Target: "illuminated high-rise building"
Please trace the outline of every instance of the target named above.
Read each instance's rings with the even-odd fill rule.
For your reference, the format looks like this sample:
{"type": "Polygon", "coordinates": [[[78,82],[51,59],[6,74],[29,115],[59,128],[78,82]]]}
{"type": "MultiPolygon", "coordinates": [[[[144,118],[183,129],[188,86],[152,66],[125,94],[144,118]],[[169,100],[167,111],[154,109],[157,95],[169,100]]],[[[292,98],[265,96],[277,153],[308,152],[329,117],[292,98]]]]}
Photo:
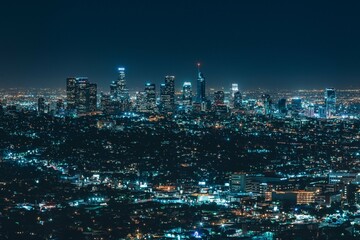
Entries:
{"type": "Polygon", "coordinates": [[[307,110],[307,116],[310,117],[314,117],[315,115],[315,108],[314,104],[309,104],[307,110]]]}
{"type": "Polygon", "coordinates": [[[217,105],[222,105],[224,104],[225,96],[224,91],[215,91],[214,94],[214,104],[217,105]]]}
{"type": "Polygon", "coordinates": [[[174,108],[175,104],[175,76],[166,76],[165,79],[166,92],[170,97],[169,107],[172,109],[174,108]]]}
{"type": "Polygon", "coordinates": [[[46,106],[45,99],[43,97],[39,97],[41,98],[38,98],[38,113],[41,114],[45,113],[46,106]]]}
{"type": "Polygon", "coordinates": [[[75,78],[67,78],[67,109],[71,111],[75,111],[78,113],[85,113],[89,112],[96,111],[97,107],[97,85],[89,82],[87,78],[81,77],[75,78]]]}
{"type": "Polygon", "coordinates": [[[119,75],[117,80],[112,82],[110,85],[110,93],[112,100],[112,101],[116,102],[112,104],[117,107],[118,105],[119,111],[128,111],[130,107],[130,97],[129,92],[126,86],[125,69],[124,67],[119,67],[118,70],[119,75]]]}
{"type": "Polygon", "coordinates": [[[167,108],[170,101],[170,96],[167,94],[166,87],[165,83],[161,83],[163,84],[160,84],[160,107],[162,111],[166,111],[168,110],[167,108]]]}
{"type": "MultiPolygon", "coordinates": [[[[214,102],[213,103],[212,109],[215,113],[217,115],[223,115],[228,113],[228,107],[225,103],[225,95],[224,91],[220,90],[216,91],[215,91],[213,95],[214,102]]],[[[206,107],[206,109],[210,109],[211,107],[210,108],[206,107]]]]}
{"type": "Polygon", "coordinates": [[[120,100],[129,100],[129,92],[127,88],[126,87],[125,70],[125,68],[121,67],[119,69],[118,67],[119,74],[117,84],[117,96],[119,99],[120,100]]]}
{"type": "Polygon", "coordinates": [[[136,95],[135,105],[136,111],[141,112],[145,112],[149,111],[147,109],[146,92],[144,91],[139,91],[141,92],[137,92],[136,95]]]}
{"type": "Polygon", "coordinates": [[[175,106],[175,77],[173,76],[166,76],[165,79],[165,83],[161,84],[160,87],[160,104],[162,111],[167,112],[171,112],[174,110],[175,106]]]}
{"type": "Polygon", "coordinates": [[[234,93],[233,100],[233,105],[234,109],[240,109],[242,106],[242,96],[240,92],[238,91],[234,93]]]}
{"type": "Polygon", "coordinates": [[[237,83],[233,83],[231,87],[231,97],[234,98],[235,93],[239,91],[238,86],[238,84],[237,83]]]}
{"type": "Polygon", "coordinates": [[[88,111],[92,112],[97,110],[97,84],[93,83],[89,83],[88,87],[89,89],[89,107],[88,111]]]}
{"type": "Polygon", "coordinates": [[[76,92],[76,85],[77,81],[76,78],[72,77],[71,78],[67,78],[66,82],[66,86],[67,102],[67,109],[70,110],[75,110],[76,92]]]}
{"type": "Polygon", "coordinates": [[[197,86],[197,92],[196,101],[197,103],[201,103],[206,101],[206,82],[204,76],[200,70],[200,63],[197,64],[198,69],[197,86]]]}
{"type": "Polygon", "coordinates": [[[293,98],[291,100],[291,109],[294,111],[300,111],[302,108],[302,102],[301,98],[297,97],[293,98]]]}
{"type": "Polygon", "coordinates": [[[183,105],[186,106],[191,106],[192,104],[192,86],[191,82],[184,82],[183,84],[182,101],[183,105]]]}
{"type": "Polygon", "coordinates": [[[326,118],[326,108],[323,106],[319,106],[317,110],[318,114],[318,117],[321,118],[326,118]]]}
{"type": "Polygon", "coordinates": [[[111,96],[109,94],[101,93],[100,106],[101,110],[105,113],[108,114],[108,113],[112,113],[112,111],[111,96]]]}
{"type": "Polygon", "coordinates": [[[336,90],[333,88],[326,88],[325,91],[325,104],[326,118],[331,118],[331,117],[335,116],[336,112],[336,90]]]}
{"type": "Polygon", "coordinates": [[[148,111],[149,112],[154,112],[156,109],[156,87],[154,83],[146,83],[145,87],[146,101],[146,108],[148,111]]]}
{"type": "Polygon", "coordinates": [[[90,90],[89,86],[90,84],[87,78],[77,78],[76,87],[76,98],[75,103],[77,112],[80,113],[85,113],[90,111],[90,90]]]}
{"type": "Polygon", "coordinates": [[[286,104],[287,100],[284,98],[283,98],[279,100],[278,103],[278,108],[280,113],[286,113],[287,109],[286,108],[286,104]]]}
{"type": "Polygon", "coordinates": [[[264,94],[261,96],[264,110],[264,114],[267,115],[271,114],[271,99],[269,94],[264,94]]]}
{"type": "Polygon", "coordinates": [[[110,95],[113,99],[117,99],[117,86],[116,81],[112,81],[110,85],[110,95]]]}

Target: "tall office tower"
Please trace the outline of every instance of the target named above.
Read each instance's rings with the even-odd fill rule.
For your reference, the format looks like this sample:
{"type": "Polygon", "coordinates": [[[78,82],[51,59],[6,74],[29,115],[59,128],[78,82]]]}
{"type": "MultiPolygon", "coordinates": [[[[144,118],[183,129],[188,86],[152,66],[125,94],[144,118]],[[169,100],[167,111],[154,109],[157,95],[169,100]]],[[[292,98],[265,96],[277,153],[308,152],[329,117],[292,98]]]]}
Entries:
{"type": "Polygon", "coordinates": [[[117,83],[117,87],[118,97],[120,101],[129,101],[129,92],[127,88],[126,87],[125,72],[125,68],[121,67],[122,68],[118,68],[119,74],[117,83]]]}
{"type": "Polygon", "coordinates": [[[38,98],[38,113],[41,114],[45,113],[46,106],[45,99],[43,97],[39,97],[41,98],[38,98]]]}
{"type": "Polygon", "coordinates": [[[225,96],[224,91],[215,91],[214,94],[214,104],[217,105],[222,105],[224,104],[225,96]]]}
{"type": "Polygon", "coordinates": [[[286,101],[288,101],[284,98],[283,98],[279,100],[278,103],[278,108],[280,113],[286,113],[286,101]]]}
{"type": "Polygon", "coordinates": [[[114,113],[118,108],[119,110],[119,106],[117,101],[113,101],[111,94],[101,93],[100,106],[101,110],[106,114],[110,114],[114,113]]]}
{"type": "Polygon", "coordinates": [[[317,110],[318,116],[320,118],[326,118],[326,108],[323,106],[319,106],[317,110]]]}
{"type": "Polygon", "coordinates": [[[295,97],[297,98],[292,98],[291,101],[291,107],[293,111],[300,111],[302,108],[302,102],[301,98],[295,97]]]}
{"type": "Polygon", "coordinates": [[[162,111],[166,112],[170,112],[174,110],[175,106],[175,77],[173,76],[166,76],[165,79],[165,83],[160,85],[160,104],[162,111]]]}
{"type": "Polygon", "coordinates": [[[87,78],[77,78],[76,87],[76,98],[75,103],[77,112],[80,113],[85,113],[89,111],[89,106],[90,104],[89,99],[90,93],[89,88],[89,84],[90,84],[87,78]]]}
{"type": "Polygon", "coordinates": [[[233,101],[233,105],[234,109],[240,109],[242,106],[242,96],[240,92],[238,91],[234,93],[233,101]]]}
{"type": "Polygon", "coordinates": [[[326,118],[330,118],[334,116],[335,116],[336,112],[336,92],[335,88],[326,88],[325,91],[325,104],[326,118]]]}
{"type": "Polygon", "coordinates": [[[137,92],[136,94],[135,107],[137,112],[145,112],[149,111],[147,109],[146,92],[142,91],[141,92],[137,92]]]}
{"type": "Polygon", "coordinates": [[[110,95],[112,99],[116,100],[117,98],[117,85],[116,81],[112,81],[110,85],[110,95]]]}
{"type": "Polygon", "coordinates": [[[66,86],[67,102],[67,109],[70,110],[75,110],[76,92],[76,85],[77,81],[76,78],[70,77],[72,78],[67,78],[66,82],[66,86]]]}
{"type": "Polygon", "coordinates": [[[200,70],[200,63],[197,64],[198,70],[197,87],[197,97],[196,99],[197,103],[201,103],[206,101],[206,82],[204,77],[201,71],[200,70]]]}
{"type": "Polygon", "coordinates": [[[238,84],[237,83],[233,83],[231,87],[231,92],[230,90],[231,94],[231,97],[234,98],[235,93],[239,91],[238,86],[238,84]]]}
{"type": "Polygon", "coordinates": [[[160,108],[162,112],[168,112],[170,109],[170,96],[167,92],[166,84],[165,83],[161,83],[163,84],[160,84],[160,108]]]}
{"type": "Polygon", "coordinates": [[[88,111],[92,112],[97,110],[97,84],[93,83],[89,83],[88,87],[89,89],[89,107],[88,111]]]}
{"type": "Polygon", "coordinates": [[[156,109],[156,88],[154,83],[146,83],[145,87],[146,99],[146,108],[148,111],[149,112],[154,112],[156,109]]]}
{"type": "Polygon", "coordinates": [[[118,90],[119,94],[123,94],[127,92],[126,86],[125,73],[125,68],[123,67],[119,67],[118,69],[119,73],[117,82],[118,90]]]}
{"type": "Polygon", "coordinates": [[[184,106],[191,106],[192,104],[192,86],[191,82],[184,82],[183,85],[182,102],[184,106]]]}
{"type": "Polygon", "coordinates": [[[107,113],[112,113],[111,108],[112,104],[111,106],[111,96],[109,94],[101,93],[100,106],[100,108],[104,113],[109,114],[107,113]]]}
{"type": "Polygon", "coordinates": [[[271,114],[271,99],[269,94],[264,94],[261,96],[264,109],[264,114],[267,115],[271,114]]]}
{"type": "MultiPolygon", "coordinates": [[[[214,110],[216,115],[223,115],[228,113],[228,107],[229,106],[225,105],[225,95],[224,91],[220,90],[221,91],[215,91],[213,97],[214,100],[212,109],[214,110]]],[[[204,108],[206,109],[210,109],[211,107],[210,105],[210,108],[206,107],[204,108]]]]}
{"type": "Polygon", "coordinates": [[[85,113],[97,110],[96,109],[97,96],[97,85],[89,82],[87,78],[80,77],[82,78],[67,78],[67,110],[75,110],[79,113],[85,113]]]}
{"type": "Polygon", "coordinates": [[[309,104],[307,111],[307,116],[310,117],[314,117],[315,113],[315,108],[314,104],[309,104]]]}
{"type": "Polygon", "coordinates": [[[175,107],[175,76],[166,76],[165,79],[165,83],[167,91],[167,92],[170,96],[170,100],[169,107],[172,111],[175,107]]]}
{"type": "Polygon", "coordinates": [[[123,111],[128,111],[130,107],[130,97],[129,92],[126,86],[125,69],[124,67],[119,67],[118,70],[119,73],[117,81],[113,81],[110,85],[110,91],[111,97],[113,101],[118,102],[113,104],[114,106],[118,106],[118,110],[123,111]]]}

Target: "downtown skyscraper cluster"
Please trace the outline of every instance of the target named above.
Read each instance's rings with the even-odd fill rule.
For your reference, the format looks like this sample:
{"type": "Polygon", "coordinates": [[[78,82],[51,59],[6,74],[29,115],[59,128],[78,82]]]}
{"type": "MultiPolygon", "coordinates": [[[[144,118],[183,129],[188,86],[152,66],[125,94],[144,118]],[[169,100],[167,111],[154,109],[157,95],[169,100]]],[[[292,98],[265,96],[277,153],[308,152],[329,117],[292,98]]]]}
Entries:
{"type": "MultiPolygon", "coordinates": [[[[145,83],[144,90],[136,92],[135,99],[131,99],[129,92],[126,86],[125,69],[124,67],[118,68],[119,76],[117,81],[113,81],[110,85],[110,94],[106,94],[102,93],[101,98],[100,109],[107,113],[115,113],[127,111],[132,111],[152,113],[172,113],[177,110],[175,86],[175,76],[170,75],[164,76],[164,82],[160,84],[159,94],[157,93],[156,84],[149,82],[145,83]]],[[[197,93],[195,103],[202,104],[206,103],[206,96],[205,79],[199,69],[200,65],[198,63],[198,70],[197,93]]],[[[181,106],[188,109],[192,108],[193,98],[192,86],[191,82],[184,82],[183,87],[182,101],[181,106]]]]}
{"type": "Polygon", "coordinates": [[[67,109],[72,112],[75,111],[80,114],[85,113],[96,111],[97,107],[97,84],[89,82],[88,78],[78,77],[71,77],[66,80],[67,105],[67,109]]]}
{"type": "MultiPolygon", "coordinates": [[[[296,116],[298,114],[310,117],[329,118],[337,117],[336,92],[335,88],[326,88],[324,92],[324,103],[315,105],[312,103],[304,103],[304,99],[298,97],[294,97],[290,99],[282,98],[277,102],[267,93],[261,93],[258,99],[243,99],[243,95],[239,90],[239,85],[234,82],[228,90],[222,89],[221,90],[211,89],[208,91],[205,77],[200,68],[200,62],[197,67],[195,96],[193,93],[192,84],[190,81],[183,82],[181,92],[175,92],[175,76],[171,75],[165,76],[163,81],[157,90],[156,84],[152,82],[145,83],[143,91],[138,91],[132,97],[127,86],[126,71],[124,67],[118,67],[118,78],[111,82],[108,93],[101,93],[99,103],[97,100],[97,91],[96,84],[89,82],[87,78],[80,77],[67,79],[67,108],[68,113],[87,114],[95,112],[99,110],[105,114],[119,114],[125,112],[134,112],[154,114],[168,114],[179,113],[202,112],[214,113],[216,115],[227,115],[237,111],[243,112],[246,109],[269,116],[277,116],[284,117],[288,115],[296,116]]],[[[44,112],[45,100],[39,98],[39,112],[44,112]]],[[[56,111],[58,114],[64,107],[64,102],[60,101],[56,111]]]]}

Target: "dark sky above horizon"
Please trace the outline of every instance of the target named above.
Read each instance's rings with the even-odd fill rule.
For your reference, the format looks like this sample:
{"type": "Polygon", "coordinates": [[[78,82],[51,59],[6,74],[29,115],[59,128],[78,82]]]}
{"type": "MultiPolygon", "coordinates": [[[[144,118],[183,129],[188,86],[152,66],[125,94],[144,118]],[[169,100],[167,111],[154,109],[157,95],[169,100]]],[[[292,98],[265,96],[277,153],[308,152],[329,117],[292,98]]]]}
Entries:
{"type": "Polygon", "coordinates": [[[176,75],[177,87],[184,81],[192,81],[195,86],[196,70],[196,62],[200,61],[209,87],[228,87],[233,82],[239,83],[239,88],[287,88],[360,87],[360,1],[298,1],[174,0],[102,0],[71,0],[33,1],[3,0],[0,9],[0,87],[65,87],[65,79],[69,76],[85,76],[106,90],[111,81],[117,78],[117,66],[126,66],[127,81],[130,89],[141,88],[148,81],[159,83],[165,75],[176,75]]]}

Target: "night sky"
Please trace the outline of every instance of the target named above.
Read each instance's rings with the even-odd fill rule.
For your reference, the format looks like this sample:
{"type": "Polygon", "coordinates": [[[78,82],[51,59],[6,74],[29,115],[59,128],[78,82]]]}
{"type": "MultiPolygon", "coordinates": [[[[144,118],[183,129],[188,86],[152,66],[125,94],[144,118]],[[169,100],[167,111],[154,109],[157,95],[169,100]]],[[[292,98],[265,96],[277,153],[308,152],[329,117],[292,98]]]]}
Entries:
{"type": "Polygon", "coordinates": [[[111,81],[117,78],[117,66],[125,66],[129,89],[141,89],[146,81],[159,83],[165,75],[176,75],[177,87],[184,81],[192,81],[195,85],[196,71],[196,62],[202,62],[204,74],[210,87],[228,87],[233,82],[239,83],[240,89],[259,88],[317,88],[332,87],[343,88],[360,86],[360,1],[288,1],[172,0],[163,1],[157,0],[77,0],[20,1],[14,0],[2,0],[0,8],[0,87],[65,87],[65,79],[69,76],[85,76],[106,90],[111,81]]]}

